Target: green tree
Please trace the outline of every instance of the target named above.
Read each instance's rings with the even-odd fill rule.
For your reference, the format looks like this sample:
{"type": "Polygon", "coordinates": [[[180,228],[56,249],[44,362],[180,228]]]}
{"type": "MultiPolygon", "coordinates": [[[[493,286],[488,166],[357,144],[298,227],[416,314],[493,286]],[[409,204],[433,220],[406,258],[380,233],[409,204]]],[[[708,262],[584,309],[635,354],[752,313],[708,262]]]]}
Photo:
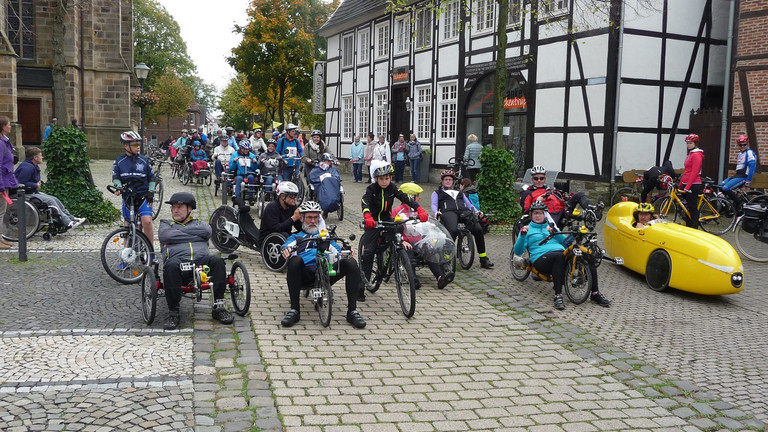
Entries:
{"type": "Polygon", "coordinates": [[[252,121],[253,117],[246,104],[249,97],[249,93],[241,74],[233,78],[223,92],[222,97],[219,102],[219,108],[223,113],[220,119],[220,123],[231,126],[237,130],[246,130],[251,129],[252,121]]]}
{"type": "Polygon", "coordinates": [[[168,129],[168,135],[170,135],[170,119],[173,117],[178,117],[182,116],[193,99],[192,91],[182,82],[173,69],[168,69],[164,74],[157,78],[154,87],[154,91],[159,98],[159,102],[146,111],[146,117],[151,120],[164,115],[168,129]]]}

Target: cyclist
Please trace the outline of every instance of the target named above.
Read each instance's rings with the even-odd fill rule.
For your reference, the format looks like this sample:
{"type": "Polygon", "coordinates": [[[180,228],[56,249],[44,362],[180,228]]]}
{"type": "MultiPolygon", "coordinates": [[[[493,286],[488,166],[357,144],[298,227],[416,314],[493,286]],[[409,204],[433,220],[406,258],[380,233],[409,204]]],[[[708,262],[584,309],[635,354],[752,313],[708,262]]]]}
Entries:
{"type": "Polygon", "coordinates": [[[684,203],[690,215],[690,219],[685,218],[685,213],[683,216],[686,222],[686,226],[697,229],[699,225],[698,199],[703,190],[703,186],[700,175],[704,156],[703,150],[698,147],[699,137],[696,133],[692,133],[686,136],[685,140],[687,148],[687,155],[684,164],[684,172],[681,178],[678,191],[684,194],[684,203]]]}
{"type": "MultiPolygon", "coordinates": [[[[134,209],[140,217],[142,230],[152,244],[154,238],[152,217],[153,213],[152,208],[155,186],[155,177],[150,162],[145,156],[140,154],[141,137],[135,132],[131,131],[122,132],[120,137],[125,153],[117,157],[113,163],[112,176],[113,184],[119,189],[125,185],[130,187],[136,195],[136,199],[134,203],[134,209]]],[[[126,197],[123,197],[122,213],[127,226],[130,222],[130,211],[126,205],[126,197]]],[[[120,189],[114,193],[120,195],[120,189]]]]}
{"type": "MultiPolygon", "coordinates": [[[[314,282],[315,277],[316,255],[316,244],[310,241],[297,244],[297,242],[305,238],[318,235],[321,209],[320,205],[313,201],[304,201],[299,208],[301,224],[301,231],[288,237],[282,248],[284,257],[288,259],[287,268],[287,282],[290,298],[290,310],[281,321],[282,326],[291,327],[300,320],[300,294],[301,288],[314,282]]],[[[352,257],[345,259],[340,259],[334,265],[337,274],[330,277],[331,286],[344,276],[347,296],[347,307],[346,320],[356,328],[361,329],[366,326],[366,322],[362,316],[357,310],[357,296],[360,289],[360,273],[357,262],[352,257]]],[[[341,250],[336,243],[332,242],[331,249],[335,254],[341,250]]]]}
{"type": "Polygon", "coordinates": [[[263,212],[259,233],[259,240],[263,239],[268,235],[274,232],[279,232],[288,237],[293,227],[297,230],[301,229],[300,214],[296,202],[298,195],[298,188],[294,183],[287,181],[279,183],[276,190],[277,196],[277,200],[268,203],[263,212]]]}
{"type": "MultiPolygon", "coordinates": [[[[197,140],[193,142],[193,149],[190,154],[190,159],[192,162],[192,167],[193,175],[197,175],[201,169],[208,169],[208,156],[206,152],[202,148],[201,142],[197,140]]],[[[202,179],[198,179],[198,183],[202,183],[202,179]]]]}
{"type": "Polygon", "coordinates": [[[169,315],[164,328],[168,330],[176,329],[180,323],[179,306],[182,295],[181,290],[182,280],[181,263],[193,261],[196,266],[207,265],[210,269],[208,275],[213,286],[214,304],[212,312],[212,317],[223,324],[230,324],[234,319],[225,307],[223,299],[226,287],[226,267],[223,259],[216,255],[209,255],[208,242],[212,233],[210,224],[192,217],[192,212],[196,207],[195,196],[187,192],[178,192],[173,194],[166,203],[171,205],[172,220],[161,220],[158,234],[163,260],[163,284],[169,311],[169,315]]]}
{"type": "Polygon", "coordinates": [[[229,140],[229,145],[233,147],[236,147],[237,143],[237,141],[234,134],[234,130],[235,129],[230,126],[226,126],[225,130],[227,137],[228,142],[229,140]]]}
{"type": "Polygon", "coordinates": [[[743,203],[733,190],[743,186],[748,188],[755,173],[756,169],[757,158],[755,152],[749,148],[748,136],[744,135],[740,135],[737,139],[737,145],[740,149],[736,159],[736,170],[734,175],[727,178],[721,183],[723,193],[727,195],[734,203],[740,209],[743,203]]]}
{"type": "Polygon", "coordinates": [[[180,163],[184,163],[184,158],[187,152],[187,147],[189,139],[188,132],[185,128],[181,130],[182,135],[178,138],[177,138],[175,142],[172,146],[176,150],[176,154],[182,156],[180,163]]]}
{"type": "Polygon", "coordinates": [[[249,139],[251,143],[251,148],[254,153],[261,155],[268,150],[268,146],[265,142],[262,136],[263,134],[261,129],[257,128],[254,132],[249,139]]]}
{"type": "Polygon", "coordinates": [[[250,184],[255,184],[255,174],[258,161],[257,156],[250,152],[249,144],[247,140],[243,140],[238,145],[238,152],[232,154],[229,164],[229,171],[234,172],[235,178],[235,197],[240,199],[241,206],[244,200],[241,194],[241,184],[245,179],[250,184]]]}
{"type": "MultiPolygon", "coordinates": [[[[376,228],[377,221],[393,221],[391,212],[395,198],[406,204],[416,212],[421,222],[427,222],[428,214],[417,202],[410,199],[407,194],[399,190],[392,182],[392,175],[394,171],[393,166],[388,164],[375,169],[372,174],[376,181],[367,187],[361,201],[365,230],[361,238],[361,266],[367,280],[370,280],[373,265],[373,261],[380,233],[376,228]]],[[[359,299],[364,302],[365,296],[364,291],[361,290],[359,299]]]]}
{"type": "Polygon", "coordinates": [[[259,156],[259,168],[260,172],[264,177],[264,184],[267,191],[271,191],[272,185],[277,176],[277,172],[281,158],[279,154],[275,151],[276,147],[276,143],[274,139],[269,139],[266,146],[268,149],[259,156]]]}
{"type": "Polygon", "coordinates": [[[523,210],[527,212],[533,201],[537,201],[544,202],[549,208],[549,215],[556,226],[560,221],[565,211],[572,212],[576,205],[578,204],[584,209],[592,210],[599,221],[602,216],[602,202],[596,206],[592,205],[590,201],[583,192],[577,192],[565,201],[565,204],[554,194],[555,190],[546,184],[546,169],[541,165],[535,165],[530,169],[532,184],[528,189],[523,191],[520,198],[520,204],[523,210]]]}
{"type": "Polygon", "coordinates": [[[286,181],[290,181],[295,172],[300,169],[300,158],[303,154],[303,150],[297,138],[298,134],[298,130],[297,126],[291,123],[286,128],[286,134],[278,142],[276,150],[279,154],[285,158],[285,165],[282,172],[282,180],[286,181]],[[297,155],[299,159],[294,159],[297,155]]]}
{"type": "MultiPolygon", "coordinates": [[[[566,274],[566,266],[564,254],[566,235],[556,235],[549,241],[543,244],[539,244],[556,229],[547,222],[546,215],[548,207],[544,202],[536,201],[529,207],[529,213],[532,221],[521,228],[520,234],[514,246],[514,254],[521,255],[527,250],[532,264],[539,273],[552,275],[555,294],[554,301],[554,308],[560,310],[565,309],[562,293],[562,289],[566,274]]],[[[590,261],[589,267],[593,282],[593,290],[591,294],[591,301],[603,307],[609,307],[611,302],[602,295],[598,288],[597,270],[590,261]]]]}
{"type": "Polygon", "coordinates": [[[633,226],[636,228],[643,228],[649,226],[651,221],[657,219],[653,213],[655,210],[653,205],[649,203],[641,202],[633,213],[633,226]]]}
{"type": "Polygon", "coordinates": [[[305,177],[316,165],[313,163],[320,160],[322,155],[326,152],[326,147],[324,142],[322,139],[322,133],[318,130],[313,130],[311,133],[311,139],[304,147],[304,162],[306,165],[304,169],[305,177]]]}
{"type": "Polygon", "coordinates": [[[225,168],[225,165],[228,165],[232,155],[236,152],[236,148],[229,145],[229,140],[222,136],[220,131],[220,136],[215,139],[218,140],[219,144],[214,150],[213,154],[216,179],[216,183],[220,183],[222,173],[225,168]]]}
{"type": "Polygon", "coordinates": [[[391,145],[392,157],[394,157],[395,175],[394,181],[399,183],[403,181],[405,164],[408,158],[408,155],[406,149],[407,144],[405,140],[404,134],[400,133],[397,140],[391,145]]]}
{"type": "Polygon", "coordinates": [[[466,226],[473,235],[480,260],[481,268],[491,269],[494,265],[487,256],[483,230],[478,221],[468,219],[469,214],[476,213],[480,219],[484,213],[476,209],[462,191],[452,189],[457,175],[448,168],[441,173],[441,187],[431,194],[431,206],[434,215],[440,218],[441,223],[446,227],[455,241],[458,234],[458,223],[463,219],[466,226]]]}

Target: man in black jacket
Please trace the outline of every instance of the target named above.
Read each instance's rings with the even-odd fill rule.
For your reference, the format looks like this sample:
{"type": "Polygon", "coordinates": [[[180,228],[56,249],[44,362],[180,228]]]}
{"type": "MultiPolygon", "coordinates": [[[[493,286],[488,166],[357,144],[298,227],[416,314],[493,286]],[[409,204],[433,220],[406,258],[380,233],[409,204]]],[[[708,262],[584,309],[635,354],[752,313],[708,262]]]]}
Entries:
{"type": "Polygon", "coordinates": [[[258,243],[260,244],[266,236],[274,232],[279,232],[284,234],[287,239],[293,228],[300,231],[301,225],[300,215],[296,203],[298,195],[298,187],[292,182],[285,181],[278,184],[277,191],[277,200],[270,202],[265,208],[261,220],[258,243]]]}

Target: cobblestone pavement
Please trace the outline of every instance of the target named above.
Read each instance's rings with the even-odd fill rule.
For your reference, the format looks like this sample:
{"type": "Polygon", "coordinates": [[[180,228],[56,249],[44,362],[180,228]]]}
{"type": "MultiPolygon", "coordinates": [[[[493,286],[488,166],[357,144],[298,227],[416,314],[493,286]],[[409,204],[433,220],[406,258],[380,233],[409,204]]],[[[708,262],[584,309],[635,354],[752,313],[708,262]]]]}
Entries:
{"type": "MultiPolygon", "coordinates": [[[[391,283],[358,305],[369,326],[357,331],[344,321],[344,291],[339,285],[331,326],[323,329],[309,299],[302,299],[302,320],[289,330],[278,323],[289,306],[284,274],[266,272],[255,252],[238,250],[250,273],[253,295],[250,315],[226,327],[211,320],[209,301],[182,300],[182,330],[167,332],[161,329],[168,309],[159,298],[157,320],[149,327],[141,319],[138,286],[114,283],[102,270],[98,250],[110,226],[88,226],[45,243],[38,235],[29,240],[29,263],[15,262],[15,250],[0,253],[0,270],[8,307],[0,311],[0,430],[22,430],[377,431],[488,430],[571,431],[610,430],[764,430],[768,420],[765,299],[758,290],[768,282],[766,266],[745,261],[746,289],[735,296],[706,297],[675,291],[657,293],[647,289],[641,276],[607,263],[600,267],[601,288],[615,302],[608,310],[588,304],[552,311],[550,284],[528,280],[519,284],[511,279],[506,261],[511,245],[508,235],[488,235],[489,254],[497,266],[491,271],[476,268],[462,273],[446,290],[437,290],[427,271],[419,271],[425,286],[419,291],[416,315],[408,321],[401,315],[391,283]]],[[[198,196],[200,217],[206,219],[219,203],[206,187],[165,179],[166,199],[175,190],[191,190],[198,196]]],[[[339,232],[359,234],[358,199],[365,185],[346,182],[348,213],[339,232]]],[[[96,160],[91,166],[98,185],[108,183],[110,162],[96,160]]]]}

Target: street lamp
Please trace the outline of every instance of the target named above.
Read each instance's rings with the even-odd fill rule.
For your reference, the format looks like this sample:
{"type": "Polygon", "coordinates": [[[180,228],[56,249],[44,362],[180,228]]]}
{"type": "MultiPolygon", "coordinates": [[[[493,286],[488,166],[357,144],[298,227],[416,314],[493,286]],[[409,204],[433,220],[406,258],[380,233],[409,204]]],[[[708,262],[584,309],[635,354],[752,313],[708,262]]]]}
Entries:
{"type": "MultiPolygon", "coordinates": [[[[148,76],[150,69],[144,62],[142,62],[134,66],[134,71],[136,76],[140,83],[140,90],[143,95],[143,82],[148,76]]],[[[145,139],[144,120],[144,108],[143,103],[140,107],[140,131],[142,139],[141,144],[141,152],[143,155],[145,151],[144,146],[145,139]]]]}

